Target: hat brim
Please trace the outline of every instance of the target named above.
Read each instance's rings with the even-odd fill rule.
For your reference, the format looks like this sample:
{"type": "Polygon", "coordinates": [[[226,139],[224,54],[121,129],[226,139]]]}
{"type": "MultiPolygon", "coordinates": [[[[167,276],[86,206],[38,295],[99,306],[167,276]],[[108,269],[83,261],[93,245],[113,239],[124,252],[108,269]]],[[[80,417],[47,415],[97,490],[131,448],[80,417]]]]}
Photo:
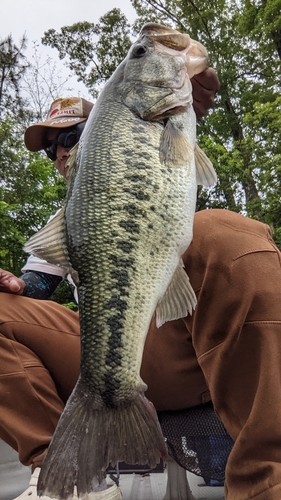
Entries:
{"type": "Polygon", "coordinates": [[[28,127],[25,132],[24,140],[26,147],[30,151],[35,152],[46,148],[45,137],[47,129],[52,128],[62,129],[74,126],[87,120],[87,118],[83,117],[59,117],[56,119],[50,119],[40,123],[37,123],[28,127]]]}

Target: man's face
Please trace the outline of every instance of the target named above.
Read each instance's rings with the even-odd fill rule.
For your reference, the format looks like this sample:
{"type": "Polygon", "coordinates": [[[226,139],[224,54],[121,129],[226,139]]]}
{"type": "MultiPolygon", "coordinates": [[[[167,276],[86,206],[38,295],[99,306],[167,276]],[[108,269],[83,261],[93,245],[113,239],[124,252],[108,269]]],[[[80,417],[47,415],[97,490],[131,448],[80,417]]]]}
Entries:
{"type": "MultiPolygon", "coordinates": [[[[71,148],[65,148],[58,144],[56,149],[57,153],[57,157],[54,163],[55,166],[61,175],[65,178],[66,178],[68,169],[67,163],[69,156],[69,152],[71,148]]],[[[52,142],[58,137],[60,133],[65,132],[65,129],[61,129],[49,128],[47,131],[47,138],[48,142],[52,142]]]]}

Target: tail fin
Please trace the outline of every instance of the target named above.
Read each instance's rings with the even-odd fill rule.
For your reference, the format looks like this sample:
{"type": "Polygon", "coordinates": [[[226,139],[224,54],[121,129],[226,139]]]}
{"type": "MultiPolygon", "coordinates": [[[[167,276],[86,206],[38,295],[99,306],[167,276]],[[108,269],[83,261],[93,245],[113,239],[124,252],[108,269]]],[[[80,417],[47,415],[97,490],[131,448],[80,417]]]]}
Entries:
{"type": "Polygon", "coordinates": [[[115,466],[118,461],[123,461],[129,464],[147,464],[153,469],[161,459],[166,457],[166,447],[154,407],[141,393],[131,402],[119,408],[108,408],[97,403],[97,399],[85,386],[80,377],[76,386],[67,404],[56,429],[40,473],[38,483],[38,496],[44,495],[61,500],[66,500],[73,495],[74,486],[77,486],[77,492],[79,497],[96,490],[96,486],[104,479],[105,472],[109,465],[115,466]]]}

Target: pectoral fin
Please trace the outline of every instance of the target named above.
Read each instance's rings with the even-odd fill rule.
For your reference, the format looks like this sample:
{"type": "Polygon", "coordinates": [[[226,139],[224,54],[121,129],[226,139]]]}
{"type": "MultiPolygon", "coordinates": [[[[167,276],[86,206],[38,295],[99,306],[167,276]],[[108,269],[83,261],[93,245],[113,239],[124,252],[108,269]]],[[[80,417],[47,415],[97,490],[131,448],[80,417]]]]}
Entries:
{"type": "Polygon", "coordinates": [[[28,240],[24,246],[24,251],[45,260],[50,263],[60,265],[69,269],[70,265],[68,254],[65,242],[65,228],[64,209],[61,209],[51,220],[49,223],[28,240]]]}
{"type": "Polygon", "coordinates": [[[160,141],[160,159],[161,163],[171,168],[184,166],[185,165],[189,166],[193,153],[193,149],[187,138],[184,133],[171,122],[169,119],[162,133],[160,141]]]}
{"type": "Polygon", "coordinates": [[[197,144],[196,144],[194,152],[195,154],[196,176],[197,182],[198,185],[202,185],[206,187],[212,186],[212,185],[216,184],[217,180],[217,176],[215,171],[211,162],[207,156],[197,144]]]}
{"type": "Polygon", "coordinates": [[[183,261],[181,260],[171,281],[162,299],[156,307],[156,325],[159,329],[165,322],[174,320],[185,317],[189,314],[192,315],[192,310],[196,308],[197,301],[195,293],[191,285],[188,277],[184,269],[183,261]]]}

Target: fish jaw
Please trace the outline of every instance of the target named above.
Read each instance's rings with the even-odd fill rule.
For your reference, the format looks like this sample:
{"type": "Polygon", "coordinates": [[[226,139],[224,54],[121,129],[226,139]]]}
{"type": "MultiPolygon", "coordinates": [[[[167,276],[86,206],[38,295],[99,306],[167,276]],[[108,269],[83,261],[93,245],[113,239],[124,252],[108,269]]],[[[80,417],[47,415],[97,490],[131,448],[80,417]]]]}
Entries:
{"type": "Polygon", "coordinates": [[[129,107],[132,111],[137,113],[140,118],[147,121],[161,121],[173,115],[185,112],[192,105],[192,87],[189,78],[186,78],[185,83],[180,89],[171,90],[169,89],[159,89],[158,87],[142,86],[141,88],[131,87],[124,97],[124,104],[129,107]]]}
{"type": "Polygon", "coordinates": [[[180,32],[172,28],[154,23],[148,23],[143,26],[140,35],[142,36],[146,36],[155,42],[155,46],[166,53],[172,53],[172,51],[177,51],[184,55],[186,60],[186,69],[189,76],[191,78],[195,75],[201,72],[209,66],[209,56],[207,50],[201,43],[190,38],[188,34],[180,32]]]}
{"type": "Polygon", "coordinates": [[[192,86],[189,78],[202,71],[208,66],[208,53],[202,44],[193,40],[189,36],[172,29],[150,23],[143,28],[139,38],[132,46],[127,57],[122,82],[123,88],[121,92],[122,102],[143,119],[151,121],[159,121],[176,114],[184,113],[192,104],[192,86]]]}
{"type": "Polygon", "coordinates": [[[120,94],[121,100],[131,111],[135,113],[141,118],[148,121],[159,121],[168,117],[173,114],[177,114],[185,111],[192,103],[192,86],[186,70],[186,62],[185,55],[172,50],[172,54],[167,54],[157,48],[154,43],[153,50],[150,50],[150,54],[146,61],[143,61],[142,70],[139,69],[138,61],[129,61],[124,71],[124,85],[120,94]]]}
{"type": "Polygon", "coordinates": [[[187,72],[190,78],[204,71],[209,65],[209,56],[204,46],[199,42],[191,39],[191,43],[186,51],[186,66],[187,72]]]}
{"type": "Polygon", "coordinates": [[[140,32],[140,39],[144,36],[150,38],[164,46],[178,51],[186,49],[190,44],[191,37],[186,33],[182,33],[170,27],[154,23],[146,23],[142,28],[140,32]]]}

